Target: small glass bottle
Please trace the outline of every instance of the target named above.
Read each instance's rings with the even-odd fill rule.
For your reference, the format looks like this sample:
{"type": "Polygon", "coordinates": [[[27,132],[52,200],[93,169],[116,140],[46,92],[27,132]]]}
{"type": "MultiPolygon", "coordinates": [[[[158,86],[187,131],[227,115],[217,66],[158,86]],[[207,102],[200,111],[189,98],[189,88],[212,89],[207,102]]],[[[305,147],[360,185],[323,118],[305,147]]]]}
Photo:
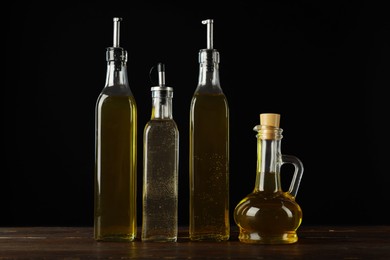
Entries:
{"type": "Polygon", "coordinates": [[[107,66],[106,83],[96,102],[95,115],[95,166],[94,221],[94,238],[99,241],[133,241],[136,237],[137,228],[136,213],[136,190],[137,156],[136,151],[137,143],[137,108],[135,100],[129,86],[126,68],[127,52],[119,46],[119,29],[121,18],[114,18],[114,42],[113,47],[109,47],[106,52],[107,66]]]}
{"type": "Polygon", "coordinates": [[[199,58],[200,68],[198,85],[192,98],[190,109],[190,150],[189,167],[190,189],[190,207],[189,236],[192,241],[204,240],[217,241],[225,241],[229,239],[230,234],[229,211],[229,108],[227,100],[220,85],[219,72],[219,63],[220,59],[219,52],[213,48],[213,19],[203,20],[202,23],[207,25],[207,49],[201,49],[199,53],[199,58]]]}
{"type": "Polygon", "coordinates": [[[301,162],[297,157],[289,155],[282,155],[281,150],[282,129],[279,126],[280,118],[279,114],[268,113],[260,114],[260,124],[254,128],[257,133],[257,170],[255,187],[252,193],[251,193],[239,202],[234,211],[234,219],[239,228],[239,240],[244,243],[263,244],[289,244],[297,242],[298,238],[296,231],[300,225],[302,220],[302,210],[295,200],[303,172],[303,166],[301,162]],[[281,166],[288,163],[294,166],[295,170],[288,193],[281,190],[280,170],[281,166]]]}
{"type": "Polygon", "coordinates": [[[168,242],[176,242],[178,230],[178,182],[179,150],[179,132],[172,114],[172,105],[173,89],[165,85],[165,69],[163,64],[158,63],[159,85],[151,88],[153,101],[152,106],[151,120],[145,126],[143,144],[144,148],[143,167],[143,213],[141,241],[168,242]]]}

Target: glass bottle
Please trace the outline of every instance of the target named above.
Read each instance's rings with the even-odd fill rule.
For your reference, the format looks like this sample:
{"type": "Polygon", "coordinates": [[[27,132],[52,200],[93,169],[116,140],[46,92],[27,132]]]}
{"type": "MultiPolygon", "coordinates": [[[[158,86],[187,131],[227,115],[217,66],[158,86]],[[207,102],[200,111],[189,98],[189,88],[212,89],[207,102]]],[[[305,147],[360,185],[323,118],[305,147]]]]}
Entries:
{"type": "Polygon", "coordinates": [[[135,100],[129,86],[128,78],[126,69],[127,53],[123,48],[119,47],[119,29],[121,18],[114,18],[114,42],[113,47],[109,47],[106,52],[107,66],[106,83],[96,102],[95,119],[95,183],[94,238],[99,241],[133,241],[136,237],[137,226],[136,215],[136,184],[137,156],[136,151],[137,143],[137,108],[135,100]]]}
{"type": "Polygon", "coordinates": [[[257,170],[255,186],[253,192],[248,195],[238,203],[234,211],[234,219],[239,228],[239,240],[244,243],[263,244],[288,244],[297,242],[298,238],[296,231],[300,225],[302,220],[302,210],[295,200],[303,172],[303,166],[301,162],[297,157],[289,155],[282,155],[281,150],[282,129],[279,126],[280,118],[279,114],[268,113],[260,114],[260,124],[253,129],[258,132],[257,137],[257,170]],[[295,170],[289,190],[285,192],[281,190],[280,169],[283,164],[292,164],[295,170]]]}
{"type": "Polygon", "coordinates": [[[179,132],[176,124],[173,119],[172,110],[172,105],[173,89],[165,85],[165,73],[164,64],[158,63],[159,85],[151,88],[153,100],[151,118],[144,128],[144,133],[143,146],[144,150],[143,165],[143,213],[141,241],[168,242],[176,242],[178,230],[178,186],[179,132]]]}
{"type": "Polygon", "coordinates": [[[190,207],[189,236],[192,241],[202,240],[221,241],[225,241],[229,239],[230,234],[229,211],[229,108],[227,100],[220,85],[219,72],[219,63],[220,59],[219,52],[213,48],[213,19],[203,20],[202,23],[207,25],[207,49],[201,49],[199,53],[199,58],[200,68],[198,85],[192,98],[190,109],[190,148],[189,169],[190,191],[190,207]]]}

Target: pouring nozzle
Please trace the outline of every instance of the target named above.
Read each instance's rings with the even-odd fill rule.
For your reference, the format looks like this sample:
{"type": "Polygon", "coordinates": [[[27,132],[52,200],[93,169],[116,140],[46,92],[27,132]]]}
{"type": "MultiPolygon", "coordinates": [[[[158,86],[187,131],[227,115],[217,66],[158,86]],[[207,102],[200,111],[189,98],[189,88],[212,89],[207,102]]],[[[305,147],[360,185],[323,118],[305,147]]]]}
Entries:
{"type": "Polygon", "coordinates": [[[114,30],[113,43],[113,47],[120,47],[120,29],[120,22],[122,19],[123,18],[115,17],[113,18],[114,26],[114,30]]]}
{"type": "Polygon", "coordinates": [[[207,49],[213,49],[213,19],[207,19],[202,21],[202,24],[206,24],[207,28],[207,49]]]}
{"type": "Polygon", "coordinates": [[[162,63],[158,63],[157,69],[158,71],[158,75],[159,85],[161,86],[165,86],[165,65],[162,63]]]}

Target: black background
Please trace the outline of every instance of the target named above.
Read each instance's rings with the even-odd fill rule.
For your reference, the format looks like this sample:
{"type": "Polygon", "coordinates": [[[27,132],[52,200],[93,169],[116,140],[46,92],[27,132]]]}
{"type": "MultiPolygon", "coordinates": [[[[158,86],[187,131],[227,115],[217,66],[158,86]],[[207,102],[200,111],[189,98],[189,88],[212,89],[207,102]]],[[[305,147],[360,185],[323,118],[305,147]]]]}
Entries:
{"type": "MultiPolygon", "coordinates": [[[[151,106],[149,71],[159,61],[166,63],[166,83],[174,88],[173,113],[180,132],[179,213],[179,225],[188,225],[188,133],[190,102],[198,80],[198,50],[206,47],[206,28],[200,21],[210,18],[214,20],[214,46],[221,54],[220,73],[221,85],[229,102],[231,127],[230,198],[231,221],[234,225],[232,212],[239,201],[253,190],[256,171],[256,134],[252,129],[259,121],[259,114],[265,112],[280,113],[284,137],[282,141],[282,152],[300,157],[305,168],[297,199],[303,211],[303,225],[390,224],[390,218],[388,213],[390,177],[387,164],[388,116],[385,111],[389,96],[384,91],[389,85],[389,28],[388,15],[384,8],[373,3],[337,1],[257,1],[256,6],[240,1],[219,5],[208,2],[173,4],[131,4],[127,1],[98,4],[31,4],[15,4],[3,9],[7,14],[6,46],[3,57],[6,81],[2,83],[2,148],[0,226],[93,226],[94,113],[96,100],[104,85],[106,73],[105,48],[112,46],[112,17],[122,17],[120,43],[129,52],[128,71],[130,85],[138,106],[138,223],[141,224],[142,142],[143,127],[150,118],[151,106]]],[[[292,169],[286,166],[282,170],[283,187],[287,189],[290,181],[292,169]]]]}

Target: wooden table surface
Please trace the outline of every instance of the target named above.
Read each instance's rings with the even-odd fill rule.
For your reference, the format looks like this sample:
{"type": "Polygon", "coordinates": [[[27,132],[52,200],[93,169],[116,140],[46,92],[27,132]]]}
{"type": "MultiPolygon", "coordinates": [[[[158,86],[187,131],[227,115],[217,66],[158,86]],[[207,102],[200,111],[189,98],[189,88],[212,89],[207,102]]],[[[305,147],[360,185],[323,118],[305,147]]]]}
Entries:
{"type": "Polygon", "coordinates": [[[283,245],[252,245],[239,242],[237,229],[232,229],[230,241],[224,242],[191,242],[188,238],[188,228],[180,227],[178,242],[174,243],[163,243],[141,242],[138,237],[136,241],[128,243],[119,242],[96,242],[92,237],[93,227],[0,227],[0,259],[131,259],[272,259],[327,259],[331,260],[340,259],[390,259],[390,226],[301,226],[298,230],[299,241],[295,244],[283,245]]]}

